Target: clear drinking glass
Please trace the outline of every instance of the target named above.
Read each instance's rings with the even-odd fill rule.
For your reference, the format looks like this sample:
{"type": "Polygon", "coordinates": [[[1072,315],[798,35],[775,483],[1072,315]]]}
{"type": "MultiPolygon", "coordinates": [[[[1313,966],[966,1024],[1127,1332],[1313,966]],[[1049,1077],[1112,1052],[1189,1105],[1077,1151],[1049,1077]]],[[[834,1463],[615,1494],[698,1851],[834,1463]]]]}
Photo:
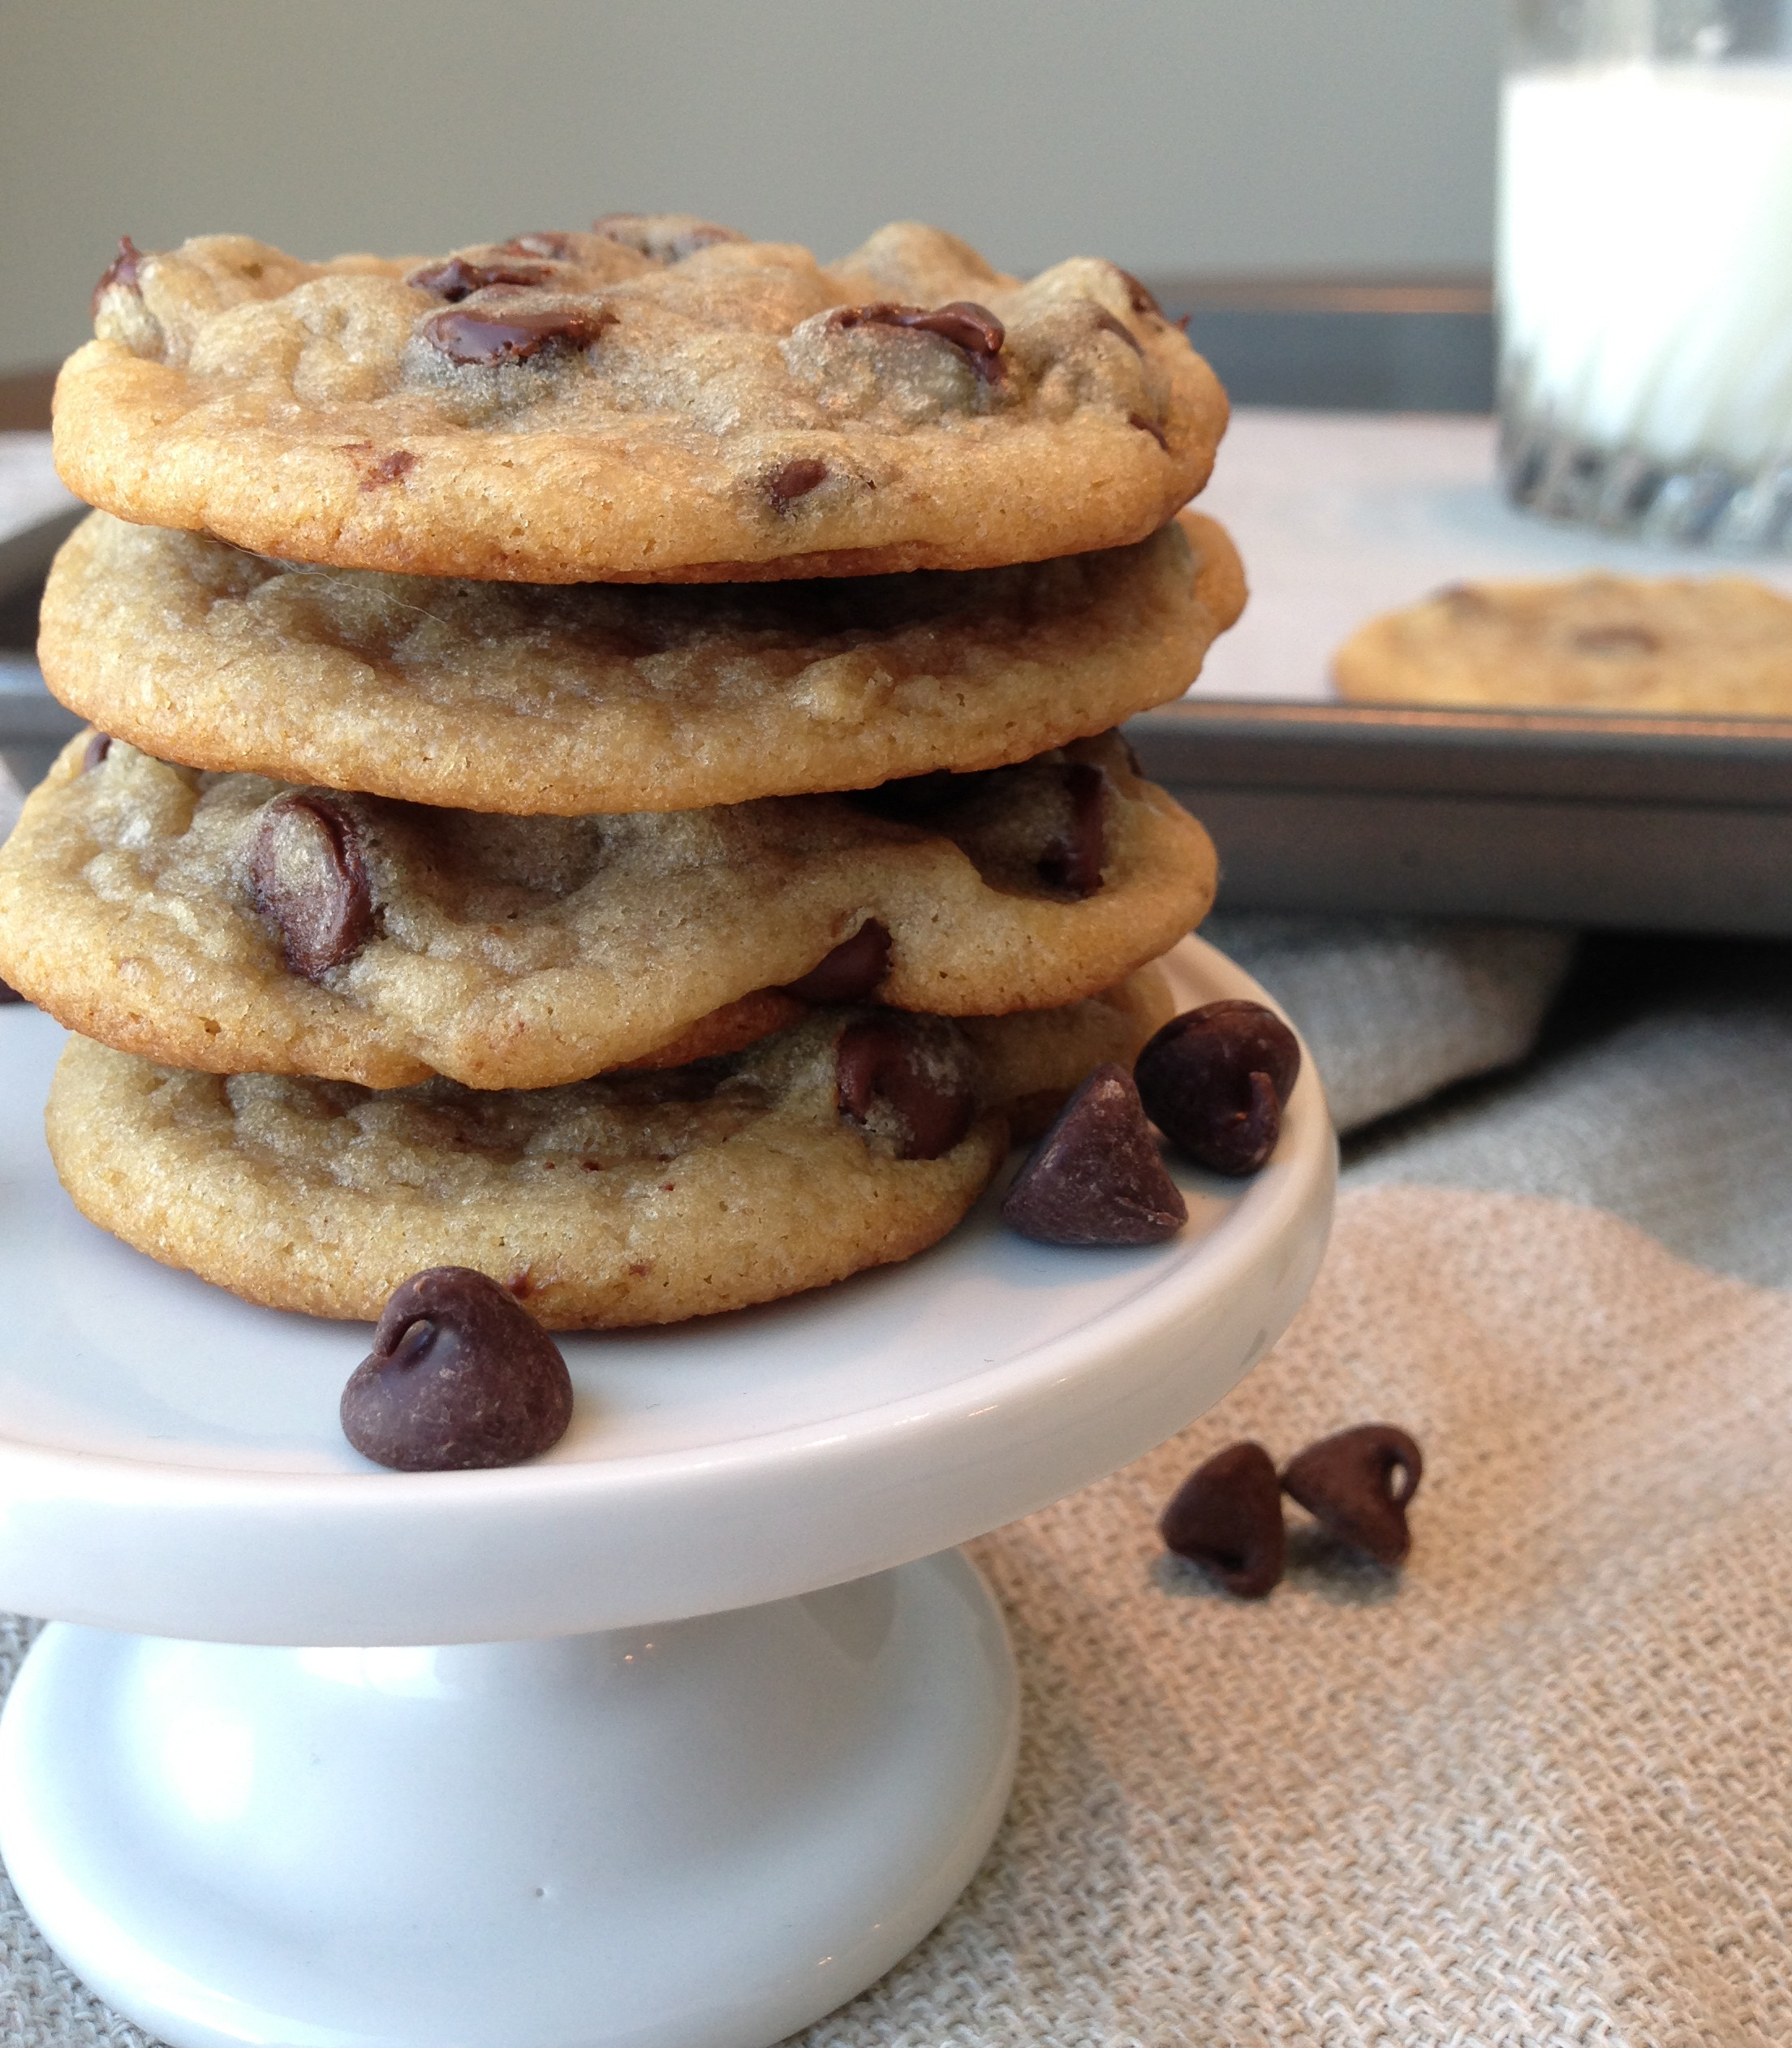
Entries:
{"type": "Polygon", "coordinates": [[[1510,45],[1501,107],[1498,293],[1501,323],[1501,465],[1510,495],[1544,514],[1682,541],[1779,549],[1792,548],[1792,0],[1510,0],[1510,45]]]}

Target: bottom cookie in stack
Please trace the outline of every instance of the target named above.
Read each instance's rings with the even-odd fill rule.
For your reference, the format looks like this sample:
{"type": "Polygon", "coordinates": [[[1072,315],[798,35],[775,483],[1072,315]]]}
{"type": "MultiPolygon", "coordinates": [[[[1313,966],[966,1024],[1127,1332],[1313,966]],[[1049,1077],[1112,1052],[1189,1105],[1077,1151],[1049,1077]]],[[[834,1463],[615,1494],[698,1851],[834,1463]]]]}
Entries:
{"type": "Polygon", "coordinates": [[[614,1073],[558,1087],[479,1091],[442,1078],[396,1090],[264,1072],[228,1076],[169,1067],[77,1037],[63,1054],[46,1119],[58,1174],[83,1213],[136,1248],[256,1302],[325,1317],[375,1319],[400,1281],[423,1267],[467,1265],[502,1281],[549,1328],[606,1327],[670,1321],[774,1300],[914,1255],[950,1231],[997,1171],[1012,1136],[1032,1135],[1084,1076],[1105,1061],[1130,1062],[1174,1007],[1162,974],[1148,967],[1103,994],[1052,1010],[954,1020],[875,1007],[826,1008],[734,1054],[651,1072],[614,1073]]]}

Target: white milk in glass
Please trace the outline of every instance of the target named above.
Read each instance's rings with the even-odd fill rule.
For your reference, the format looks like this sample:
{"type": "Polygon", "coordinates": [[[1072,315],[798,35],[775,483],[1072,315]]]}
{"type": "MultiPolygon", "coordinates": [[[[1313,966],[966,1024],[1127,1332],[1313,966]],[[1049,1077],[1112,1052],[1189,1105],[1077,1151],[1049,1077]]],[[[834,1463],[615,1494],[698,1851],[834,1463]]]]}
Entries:
{"type": "Polygon", "coordinates": [[[1639,61],[1517,71],[1505,82],[1502,113],[1500,293],[1508,403],[1570,440],[1668,466],[1716,465],[1747,477],[1792,457],[1792,63],[1639,61]]]}

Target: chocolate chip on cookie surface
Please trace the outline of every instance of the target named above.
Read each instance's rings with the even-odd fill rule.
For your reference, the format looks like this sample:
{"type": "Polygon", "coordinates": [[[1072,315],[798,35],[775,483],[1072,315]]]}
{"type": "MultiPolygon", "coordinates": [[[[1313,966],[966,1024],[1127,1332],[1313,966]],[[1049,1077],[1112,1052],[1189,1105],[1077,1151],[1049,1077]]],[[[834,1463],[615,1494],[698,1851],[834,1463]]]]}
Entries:
{"type": "Polygon", "coordinates": [[[1126,273],[1099,259],[1072,258],[1022,283],[938,229],[898,222],[829,266],[795,245],[754,242],[681,219],[610,216],[597,232],[533,233],[425,260],[355,257],[309,264],[243,236],[211,236],[115,264],[95,296],[96,338],[64,367],[55,407],[58,466],[79,495],[130,520],[208,532],[279,558],[381,571],[539,582],[724,580],[980,567],[1131,544],[1156,530],[1204,482],[1226,420],[1226,399],[1207,366],[1126,273]]]}

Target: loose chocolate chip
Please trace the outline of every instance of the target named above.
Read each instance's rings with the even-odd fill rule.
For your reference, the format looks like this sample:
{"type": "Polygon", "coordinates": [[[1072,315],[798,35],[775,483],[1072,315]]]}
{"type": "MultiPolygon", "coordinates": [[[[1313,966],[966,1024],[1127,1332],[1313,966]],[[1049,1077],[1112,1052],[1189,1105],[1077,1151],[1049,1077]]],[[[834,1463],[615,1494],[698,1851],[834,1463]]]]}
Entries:
{"type": "Polygon", "coordinates": [[[614,321],[615,315],[597,308],[523,308],[502,302],[476,310],[455,309],[433,315],[421,328],[424,338],[452,362],[482,366],[521,361],[548,349],[578,349],[591,344],[614,321]]]}
{"type": "Polygon", "coordinates": [[[795,459],[782,466],[766,481],[765,489],[775,511],[784,514],[793,502],[816,489],[826,480],[829,473],[826,463],[816,459],[795,459]]]}
{"type": "Polygon", "coordinates": [[[313,981],[356,954],[373,925],[371,889],[356,826],[347,812],[325,795],[294,791],[265,805],[253,843],[250,864],[252,892],[256,908],[273,921],[281,934],[287,967],[313,981]]]}
{"type": "Polygon", "coordinates": [[[965,351],[980,377],[999,373],[999,356],[1005,341],[1005,327],[992,312],[975,302],[955,301],[933,309],[885,302],[837,308],[829,317],[828,326],[839,330],[865,325],[888,326],[934,333],[965,351]]]}
{"type": "Polygon", "coordinates": [[[27,999],[21,993],[3,981],[0,981],[0,1005],[24,1003],[27,999]]]}
{"type": "Polygon", "coordinates": [[[1393,1425],[1369,1424],[1342,1431],[1313,1444],[1292,1460],[1281,1477],[1282,1489],[1317,1519],[1328,1533],[1391,1567],[1402,1563],[1411,1547],[1406,1511],[1422,1477],[1423,1459],[1419,1446],[1407,1433],[1393,1425]]]}
{"type": "Polygon", "coordinates": [[[1656,635],[1645,627],[1632,624],[1616,624],[1580,629],[1573,635],[1572,644],[1575,651],[1601,657],[1632,657],[1659,652],[1661,644],[1656,635]]]}
{"type": "Polygon", "coordinates": [[[496,286],[528,287],[541,285],[551,278],[554,273],[540,265],[501,265],[475,263],[455,256],[437,264],[424,266],[409,274],[405,282],[450,304],[458,304],[477,291],[496,286]]]}
{"type": "Polygon", "coordinates": [[[1284,1575],[1286,1537],[1278,1485],[1273,1460],[1261,1445],[1246,1440],[1225,1449],[1195,1469],[1174,1494],[1160,1518],[1159,1532],[1168,1550],[1198,1564],[1228,1590],[1243,1599],[1266,1597],[1284,1575]]]}
{"type": "Polygon", "coordinates": [[[90,297],[90,315],[97,315],[105,292],[114,285],[132,291],[138,290],[138,267],[144,253],[137,249],[128,235],[120,237],[118,255],[101,274],[90,297]]]}
{"type": "Polygon", "coordinates": [[[814,1003],[855,1002],[868,998],[882,981],[888,969],[891,948],[891,934],[883,924],[874,919],[865,921],[853,935],[835,947],[807,974],[786,986],[784,993],[814,1003]]]}
{"type": "Polygon", "coordinates": [[[1064,1245],[1139,1245],[1159,1243],[1174,1235],[1187,1220],[1187,1205],[1165,1166],[1134,1083],[1122,1067],[1110,1063],[1096,1068],[1071,1097],[1016,1176],[1002,1205],[1003,1220],[1022,1235],[1041,1242],[1064,1245]]]}
{"type": "Polygon", "coordinates": [[[847,1024],[836,1046],[837,1102],[841,1112],[855,1123],[890,1139],[899,1159],[924,1160],[939,1158],[963,1140],[975,1118],[976,1105],[967,1054],[961,1035],[941,1020],[883,1011],[847,1024]]]}
{"type": "Polygon", "coordinates": [[[1230,998],[1184,1013],[1157,1031],[1139,1054],[1133,1070],[1147,1112],[1178,1149],[1201,1166],[1230,1175],[1254,1172],[1267,1161],[1279,1138],[1281,1113],[1299,1071],[1299,1043],[1285,1024],[1264,1005],[1230,998]]]}
{"type": "Polygon", "coordinates": [[[1086,898],[1101,889],[1105,847],[1105,817],[1107,778],[1102,769],[1085,762],[1070,762],[1061,769],[1068,813],[1063,825],[1051,839],[1036,864],[1041,881],[1079,898],[1086,898]]]}
{"type": "Polygon", "coordinates": [[[562,1438],[571,1417],[573,1396],[569,1373],[557,1345],[509,1291],[482,1273],[462,1266],[427,1269],[402,1283],[391,1296],[377,1327],[372,1352],[350,1378],[341,1399],[341,1422],[350,1443],[381,1465],[406,1472],[466,1470],[515,1464],[548,1450],[562,1438]]]}
{"type": "Polygon", "coordinates": [[[96,731],[88,741],[82,757],[81,772],[84,774],[97,767],[107,758],[113,744],[111,736],[103,732],[96,731]]]}
{"type": "Polygon", "coordinates": [[[1167,453],[1168,448],[1167,438],[1163,430],[1157,424],[1142,414],[1135,412],[1128,415],[1128,425],[1148,433],[1167,453]]]}

